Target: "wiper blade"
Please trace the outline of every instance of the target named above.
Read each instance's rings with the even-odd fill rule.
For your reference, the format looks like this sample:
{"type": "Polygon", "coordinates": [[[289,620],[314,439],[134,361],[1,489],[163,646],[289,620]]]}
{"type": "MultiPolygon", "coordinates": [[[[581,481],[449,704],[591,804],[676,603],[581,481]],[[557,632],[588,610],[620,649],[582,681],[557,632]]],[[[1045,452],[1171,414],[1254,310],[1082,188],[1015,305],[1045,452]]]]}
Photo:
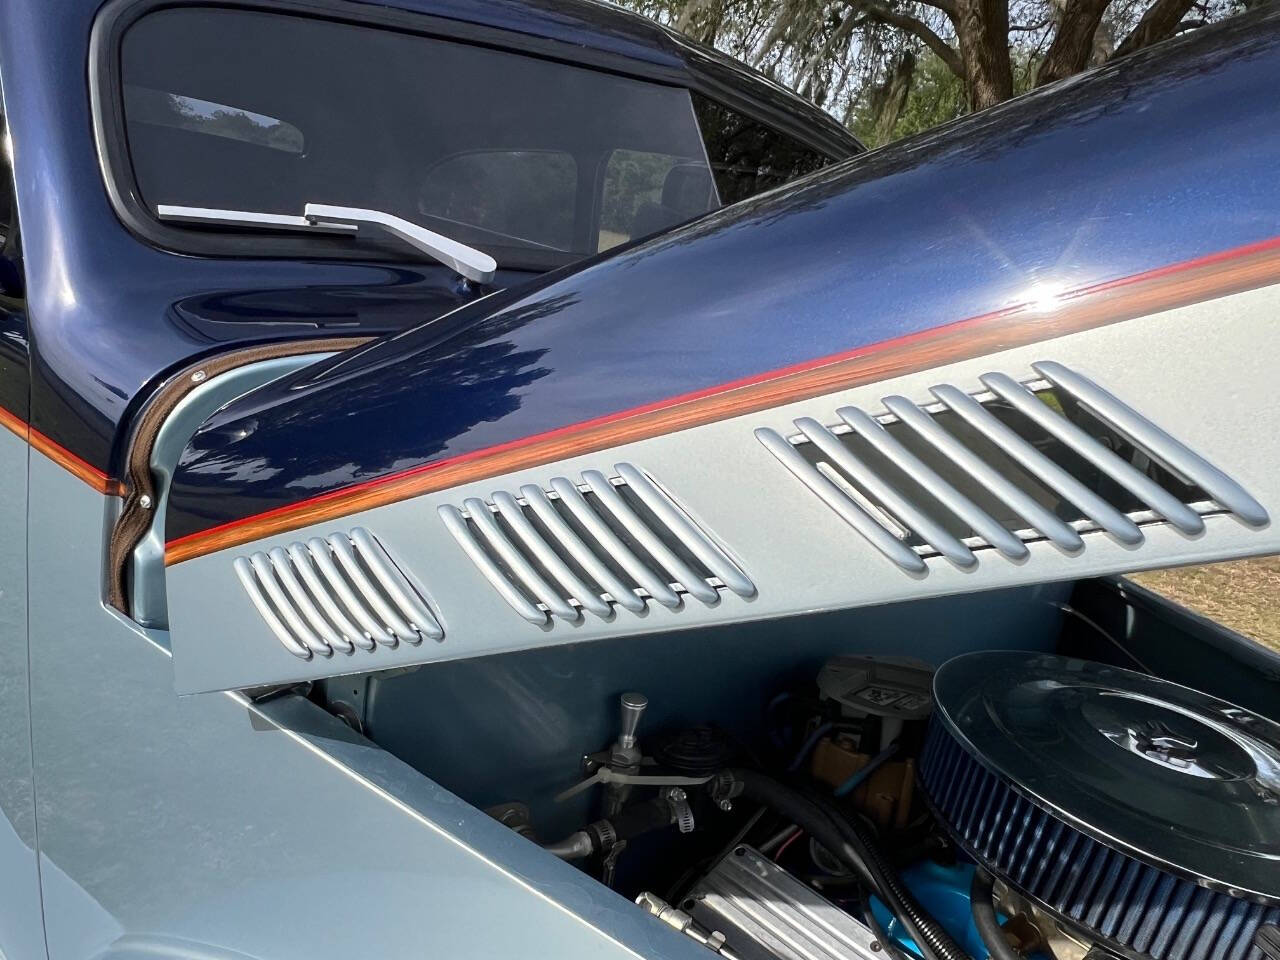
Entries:
{"type": "Polygon", "coordinates": [[[493,280],[497,269],[496,261],[486,253],[389,213],[363,208],[307,203],[302,216],[164,204],[156,206],[159,219],[180,222],[320,233],[355,234],[363,227],[378,228],[453,269],[466,278],[486,284],[493,280]]]}

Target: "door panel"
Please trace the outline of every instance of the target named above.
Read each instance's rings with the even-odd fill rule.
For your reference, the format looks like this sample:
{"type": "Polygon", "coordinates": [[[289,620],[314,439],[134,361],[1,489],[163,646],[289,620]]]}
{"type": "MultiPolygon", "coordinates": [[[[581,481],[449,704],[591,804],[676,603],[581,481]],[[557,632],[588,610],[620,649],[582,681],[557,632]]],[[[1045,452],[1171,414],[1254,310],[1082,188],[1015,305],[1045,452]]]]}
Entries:
{"type": "MultiPolygon", "coordinates": [[[[19,244],[17,205],[8,149],[0,146],[0,959],[24,960],[46,956],[36,852],[37,844],[29,704],[29,666],[27,602],[27,555],[29,368],[27,314],[19,244]]],[[[0,141],[8,141],[4,93],[0,87],[0,141]]]]}
{"type": "Polygon", "coordinates": [[[10,960],[44,957],[45,950],[36,860],[36,827],[34,811],[31,746],[29,718],[26,551],[28,449],[25,438],[0,428],[0,955],[10,960]]]}

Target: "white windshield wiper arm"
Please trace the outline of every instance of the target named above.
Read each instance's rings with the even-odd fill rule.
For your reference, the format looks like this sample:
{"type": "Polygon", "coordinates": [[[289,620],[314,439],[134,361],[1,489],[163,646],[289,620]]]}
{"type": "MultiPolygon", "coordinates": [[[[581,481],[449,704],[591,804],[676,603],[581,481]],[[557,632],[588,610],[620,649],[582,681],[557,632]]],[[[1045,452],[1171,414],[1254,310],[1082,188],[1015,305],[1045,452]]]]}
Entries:
{"type": "Polygon", "coordinates": [[[497,269],[496,261],[486,253],[391,214],[363,208],[307,203],[302,216],[174,205],[157,205],[159,219],[182,222],[305,232],[351,234],[366,226],[379,228],[453,269],[466,278],[486,284],[492,281],[497,269]]]}

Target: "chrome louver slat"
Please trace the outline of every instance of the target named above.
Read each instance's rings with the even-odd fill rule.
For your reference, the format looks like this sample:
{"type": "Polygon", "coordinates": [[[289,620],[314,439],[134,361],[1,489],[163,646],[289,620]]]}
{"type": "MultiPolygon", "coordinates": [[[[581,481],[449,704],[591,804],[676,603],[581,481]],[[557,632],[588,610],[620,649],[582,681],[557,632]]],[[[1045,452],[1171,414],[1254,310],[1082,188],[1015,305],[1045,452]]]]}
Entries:
{"type": "Polygon", "coordinates": [[[709,606],[718,602],[721,588],[748,599],[757,593],[753,583],[736,561],[672,499],[652,477],[630,464],[619,463],[612,478],[597,470],[584,471],[578,483],[566,477],[553,477],[546,488],[528,483],[520,487],[518,497],[510,491],[494,491],[487,500],[470,496],[459,505],[441,504],[437,513],[470,560],[519,616],[542,627],[553,617],[569,623],[579,622],[584,611],[605,620],[614,616],[614,606],[642,614],[650,600],[674,610],[682,606],[682,593],[709,606]]]}
{"type": "Polygon", "coordinates": [[[1156,458],[1206,491],[1216,502],[1252,527],[1261,527],[1269,522],[1267,511],[1237,483],[1203,458],[1104,389],[1058,363],[1048,361],[1032,364],[1035,370],[1055,385],[1073,395],[1076,399],[1156,458]]]}
{"type": "Polygon", "coordinates": [[[889,433],[881,424],[861,410],[853,407],[844,407],[837,411],[841,419],[883,456],[919,484],[926,487],[946,508],[966,522],[985,540],[1010,559],[1021,560],[1029,554],[1025,544],[986,511],[966,497],[889,433]]]}
{"type": "Polygon", "coordinates": [[[1041,482],[1081,509],[1098,525],[1125,543],[1135,545],[1144,539],[1136,524],[1066,470],[1044,455],[969,395],[950,385],[939,385],[930,390],[937,398],[1041,482]]]}
{"type": "Polygon", "coordinates": [[[444,632],[436,617],[378,540],[361,527],[346,534],[333,534],[326,538],[317,537],[235,559],[233,567],[248,596],[271,631],[288,651],[302,659],[354,653],[356,649],[395,648],[399,643],[418,644],[425,638],[443,640],[444,632]]]}
{"type": "Polygon", "coordinates": [[[920,405],[902,396],[882,397],[883,413],[847,406],[835,411],[840,423],[829,426],[811,417],[796,418],[792,437],[764,427],[754,430],[758,440],[811,491],[892,562],[915,576],[928,572],[927,557],[940,556],[965,569],[978,563],[977,549],[989,547],[1015,562],[1027,558],[1026,540],[1046,539],[1072,555],[1085,547],[1081,531],[1101,529],[1126,546],[1139,547],[1146,539],[1140,523],[1164,522],[1190,537],[1204,533],[1204,514],[1230,513],[1251,528],[1269,523],[1268,513],[1240,484],[1105,389],[1057,362],[1033,363],[1038,378],[1029,385],[999,371],[981,376],[982,391],[972,395],[949,383],[931,387],[932,399],[920,405]],[[1070,402],[1131,447],[1140,466],[1152,462],[1166,472],[1146,472],[1069,417],[1060,404],[1070,402]],[[1124,509],[1109,501],[1096,481],[1103,478],[1130,498],[1124,509]],[[1056,499],[1073,506],[1081,519],[1070,523],[1048,506],[1056,499]],[[948,429],[941,421],[947,416],[967,431],[948,429]],[[1045,452],[1051,444],[1067,453],[1054,459],[1045,452]],[[1002,468],[981,445],[1008,460],[1002,468]],[[1004,520],[994,517],[991,505],[1006,508],[1004,520]],[[1050,390],[1056,399],[1050,403],[1036,393],[1050,390]],[[1188,502],[1186,489],[1202,492],[1188,502]],[[956,534],[957,523],[972,535],[956,534]],[[1005,421],[1016,417],[1019,431],[1005,421]]]}

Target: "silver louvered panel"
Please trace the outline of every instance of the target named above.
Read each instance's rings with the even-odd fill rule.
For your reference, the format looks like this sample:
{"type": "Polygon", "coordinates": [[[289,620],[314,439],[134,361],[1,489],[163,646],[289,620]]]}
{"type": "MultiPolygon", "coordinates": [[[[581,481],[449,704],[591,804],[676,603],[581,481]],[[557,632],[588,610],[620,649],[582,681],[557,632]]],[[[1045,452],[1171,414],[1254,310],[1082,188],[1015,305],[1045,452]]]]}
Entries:
{"type": "Polygon", "coordinates": [[[1146,450],[1157,460],[1203,489],[1222,507],[1252,527],[1261,527],[1269,522],[1267,510],[1237,483],[1219,469],[1099,386],[1056,362],[1041,362],[1032,365],[1035,370],[1058,387],[1073,396],[1102,420],[1108,422],[1140,448],[1146,450]]]}
{"type": "Polygon", "coordinates": [[[442,641],[445,632],[429,607],[377,539],[361,527],[348,533],[319,537],[235,559],[234,569],[250,599],[274,635],[289,652],[302,659],[396,647],[401,642],[418,645],[424,637],[442,641]]]}
{"type": "Polygon", "coordinates": [[[783,465],[882,554],[909,573],[920,575],[928,570],[921,556],[941,555],[962,568],[977,563],[976,549],[991,547],[1014,561],[1026,558],[1025,540],[1045,538],[1071,554],[1085,547],[1079,529],[1095,528],[1134,548],[1146,540],[1139,524],[1165,521],[1190,537],[1204,532],[1203,514],[1227,511],[1254,528],[1270,522],[1266,510],[1233,479],[1097,384],[1058,363],[1042,362],[1032,366],[1041,379],[1029,385],[997,371],[980,377],[985,390],[971,395],[949,383],[932,387],[933,400],[919,405],[899,395],[881,399],[885,412],[873,414],[850,405],[836,411],[841,423],[829,427],[808,416],[794,420],[797,433],[790,438],[764,427],[754,434],[783,465]],[[1074,401],[1148,457],[1187,484],[1206,492],[1213,500],[1187,503],[1038,397],[1034,391],[1042,386],[1074,401]],[[1068,450],[1145,506],[1126,514],[994,414],[988,405],[1001,401],[1033,431],[1068,450]],[[1073,524],[1058,517],[1025,488],[938,421],[937,415],[948,411],[1049,492],[1074,505],[1086,519],[1073,524]],[[991,498],[1013,511],[1027,526],[1010,525],[997,519],[885,429],[894,423],[991,498]],[[856,453],[841,437],[853,433],[887,463],[929,494],[929,502],[920,501],[856,453]],[[958,537],[946,528],[952,516],[973,531],[973,537],[958,537]]]}
{"type": "Polygon", "coordinates": [[[642,614],[650,600],[674,610],[681,606],[682,594],[709,605],[718,603],[720,588],[748,598],[756,595],[755,585],[737,563],[649,475],[630,464],[619,463],[612,478],[599,471],[586,470],[578,483],[566,477],[552,477],[547,488],[526,483],[517,496],[509,491],[496,491],[486,500],[476,496],[437,508],[443,523],[481,573],[521,617],[542,627],[553,617],[571,623],[580,621],[584,611],[605,620],[614,617],[614,606],[642,614]]]}

